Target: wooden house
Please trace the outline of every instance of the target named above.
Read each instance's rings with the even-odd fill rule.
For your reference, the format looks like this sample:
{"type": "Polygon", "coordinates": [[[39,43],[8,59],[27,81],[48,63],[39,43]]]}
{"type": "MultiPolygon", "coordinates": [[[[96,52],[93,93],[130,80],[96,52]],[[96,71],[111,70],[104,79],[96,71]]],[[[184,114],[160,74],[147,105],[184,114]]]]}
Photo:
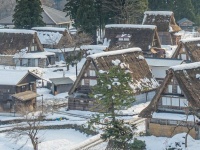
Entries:
{"type": "Polygon", "coordinates": [[[27,48],[28,52],[40,52],[44,51],[40,41],[37,35],[37,32],[32,30],[16,29],[1,29],[0,32],[0,54],[13,55],[18,52],[22,49],[27,48]]]}
{"type": "Polygon", "coordinates": [[[1,74],[0,75],[0,105],[1,111],[18,112],[23,108],[20,107],[24,107],[32,111],[33,110],[35,109],[36,105],[36,98],[38,95],[36,92],[36,80],[40,78],[39,77],[30,72],[26,71],[18,70],[0,70],[1,74]]]}
{"type": "Polygon", "coordinates": [[[156,25],[161,44],[164,45],[177,45],[178,42],[181,37],[177,35],[173,34],[181,30],[181,28],[176,24],[174,16],[174,13],[170,11],[145,11],[144,14],[143,25],[156,25]]]}
{"type": "Polygon", "coordinates": [[[145,56],[150,56],[151,58],[153,54],[155,58],[156,57],[164,57],[164,50],[160,49],[161,47],[160,41],[158,35],[156,26],[152,25],[142,25],[124,24],[111,24],[105,26],[105,32],[104,45],[110,46],[109,47],[109,49],[121,49],[135,47],[140,47],[142,50],[145,56]],[[153,53],[151,52],[152,50],[153,52],[153,53]]]}
{"type": "Polygon", "coordinates": [[[51,81],[51,92],[55,95],[66,92],[70,92],[69,91],[71,88],[74,82],[73,80],[68,77],[63,77],[61,78],[52,78],[48,79],[51,81]]]}
{"type": "MultiPolygon", "coordinates": [[[[66,12],[61,11],[48,6],[42,5],[43,10],[44,10],[41,15],[42,15],[43,22],[44,22],[46,26],[59,27],[64,27],[68,28],[73,25],[73,20],[70,19],[70,16],[66,16],[66,12]]],[[[6,27],[13,28],[14,26],[14,22],[12,21],[13,19],[13,15],[6,17],[2,19],[0,19],[0,23],[1,25],[5,25],[6,27]]]]}
{"type": "MultiPolygon", "coordinates": [[[[146,94],[146,98],[150,98],[150,94],[152,96],[151,92],[155,90],[158,86],[158,85],[157,81],[153,78],[145,59],[144,60],[143,54],[140,48],[131,48],[127,49],[119,50],[99,53],[87,56],[87,57],[86,61],[81,70],[75,82],[69,92],[68,107],[69,109],[82,110],[89,110],[93,109],[95,105],[95,101],[88,96],[91,91],[92,87],[97,84],[97,80],[98,76],[97,76],[96,72],[100,70],[104,70],[105,71],[111,68],[113,65],[112,61],[117,59],[119,60],[126,65],[131,72],[131,76],[132,76],[134,82],[132,86],[131,87],[133,88],[135,95],[146,94]]],[[[146,101],[149,100],[142,97],[141,102],[142,100],[146,101]]],[[[140,100],[136,98],[138,101],[140,100]]]]}
{"type": "Polygon", "coordinates": [[[174,53],[172,57],[172,58],[176,58],[181,59],[187,61],[193,62],[197,62],[200,61],[200,38],[187,38],[189,39],[184,39],[180,40],[180,41],[177,48],[174,53]]]}
{"type": "Polygon", "coordinates": [[[69,47],[72,43],[72,38],[67,29],[66,28],[50,27],[33,27],[32,29],[37,31],[38,39],[39,37],[40,41],[44,48],[58,49],[69,47]]]}
{"type": "Polygon", "coordinates": [[[177,65],[179,65],[183,63],[183,60],[179,59],[163,58],[145,58],[153,75],[157,81],[158,81],[160,85],[161,84],[165,78],[167,70],[171,67],[177,65]]]}
{"type": "Polygon", "coordinates": [[[157,91],[153,99],[150,103],[139,115],[141,117],[146,118],[146,130],[151,134],[157,136],[165,136],[170,137],[178,133],[187,132],[189,127],[194,126],[194,127],[190,132],[190,134],[193,138],[198,139],[200,138],[199,122],[199,118],[197,116],[190,114],[189,108],[195,110],[199,110],[200,106],[200,94],[199,90],[200,84],[200,62],[195,62],[197,63],[192,63],[179,65],[171,67],[168,71],[165,79],[161,86],[157,91]]]}
{"type": "Polygon", "coordinates": [[[194,26],[193,26],[195,23],[191,21],[186,18],[184,18],[178,21],[177,22],[179,26],[180,26],[182,30],[192,32],[194,30],[194,26]]]}
{"type": "MultiPolygon", "coordinates": [[[[17,66],[37,67],[44,67],[48,65],[49,64],[55,64],[55,54],[53,53],[44,53],[44,50],[42,45],[37,35],[37,32],[32,30],[14,29],[4,29],[0,30],[0,54],[1,54],[8,57],[13,54],[13,63],[17,66]],[[33,57],[33,55],[36,56],[37,54],[37,58],[33,57]]],[[[0,64],[4,64],[6,63],[2,61],[0,64]]],[[[9,61],[8,65],[11,63],[9,61]]]]}

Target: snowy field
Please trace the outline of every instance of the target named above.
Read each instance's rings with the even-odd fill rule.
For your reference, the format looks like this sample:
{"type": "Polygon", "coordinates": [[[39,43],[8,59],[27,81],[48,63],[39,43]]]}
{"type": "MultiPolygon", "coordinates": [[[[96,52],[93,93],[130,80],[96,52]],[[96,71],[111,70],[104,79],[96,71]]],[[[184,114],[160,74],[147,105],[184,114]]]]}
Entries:
{"type": "MultiPolygon", "coordinates": [[[[39,142],[41,142],[38,147],[39,149],[40,150],[70,150],[71,147],[87,139],[89,137],[85,134],[83,134],[78,131],[76,131],[73,129],[63,129],[61,130],[44,130],[40,131],[38,138],[39,138],[39,142]]],[[[16,143],[5,137],[5,134],[1,133],[3,134],[0,134],[0,150],[16,150],[22,146],[26,141],[26,138],[22,139],[20,142],[16,143]]],[[[31,150],[33,149],[31,144],[29,140],[28,143],[20,150],[31,150]]]]}

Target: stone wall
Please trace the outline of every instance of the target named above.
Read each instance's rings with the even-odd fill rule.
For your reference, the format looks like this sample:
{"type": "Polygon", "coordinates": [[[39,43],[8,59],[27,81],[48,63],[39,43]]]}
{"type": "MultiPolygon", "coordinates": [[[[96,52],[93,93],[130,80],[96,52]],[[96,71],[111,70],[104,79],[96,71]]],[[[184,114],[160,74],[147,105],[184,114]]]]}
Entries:
{"type": "Polygon", "coordinates": [[[13,55],[0,55],[0,65],[13,66],[15,65],[13,58],[13,55]]]}
{"type": "MultiPolygon", "coordinates": [[[[170,137],[174,136],[176,134],[186,132],[188,131],[187,127],[182,126],[178,126],[178,127],[174,125],[163,125],[152,123],[149,124],[149,129],[147,131],[151,134],[155,136],[159,136],[170,137]]],[[[195,139],[197,138],[196,132],[195,129],[192,129],[189,134],[195,139]]]]}

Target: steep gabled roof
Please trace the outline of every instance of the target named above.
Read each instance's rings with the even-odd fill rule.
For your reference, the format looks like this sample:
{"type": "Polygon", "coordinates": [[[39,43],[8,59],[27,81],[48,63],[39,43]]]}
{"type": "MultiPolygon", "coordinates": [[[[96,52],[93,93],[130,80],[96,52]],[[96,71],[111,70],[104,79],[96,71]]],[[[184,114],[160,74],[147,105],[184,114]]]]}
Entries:
{"type": "Polygon", "coordinates": [[[104,52],[96,54],[90,55],[88,56],[86,61],[77,78],[77,79],[72,87],[69,92],[69,94],[72,94],[75,90],[76,87],[80,84],[81,80],[85,73],[87,69],[91,64],[94,65],[96,71],[102,70],[106,71],[110,69],[110,68],[115,65],[111,62],[117,59],[121,61],[121,63],[124,63],[131,73],[131,74],[134,84],[130,86],[132,87],[135,93],[139,93],[148,91],[156,89],[158,86],[158,82],[154,79],[147,63],[143,56],[142,52],[140,48],[129,48],[131,49],[126,49],[114,51],[104,52]]]}
{"type": "Polygon", "coordinates": [[[181,90],[183,91],[184,95],[192,106],[192,107],[199,108],[200,108],[200,89],[199,91],[200,83],[200,62],[195,62],[197,63],[192,63],[179,65],[171,67],[168,71],[167,75],[164,81],[160,87],[157,91],[156,94],[151,102],[140,114],[141,117],[147,118],[152,117],[153,111],[154,113],[157,109],[158,103],[161,96],[167,87],[167,86],[173,77],[175,78],[181,90]]]}
{"type": "Polygon", "coordinates": [[[71,36],[66,28],[50,27],[33,27],[32,29],[37,31],[37,34],[42,44],[53,45],[57,45],[62,43],[62,45],[70,45],[72,41],[72,37],[71,36]]]}
{"type": "Polygon", "coordinates": [[[1,69],[0,72],[1,72],[0,75],[0,85],[16,85],[20,84],[23,79],[28,75],[30,74],[36,78],[39,79],[41,78],[36,75],[26,70],[27,71],[21,70],[9,70],[1,69]]]}
{"type": "Polygon", "coordinates": [[[0,54],[8,54],[12,55],[16,53],[18,49],[20,51],[22,49],[26,48],[27,46],[29,49],[32,43],[34,38],[37,42],[38,46],[38,50],[43,51],[43,49],[39,40],[37,37],[37,32],[32,30],[16,29],[1,29],[0,32],[0,54]]]}
{"type": "Polygon", "coordinates": [[[111,24],[105,26],[105,39],[110,40],[110,47],[115,46],[116,46],[117,38],[118,36],[123,34],[124,35],[128,34],[130,36],[130,40],[129,45],[127,45],[129,48],[134,47],[139,47],[144,51],[149,51],[151,47],[156,47],[160,48],[161,46],[159,38],[157,33],[157,29],[156,26],[152,25],[145,25],[127,24],[111,24]]]}
{"type": "Polygon", "coordinates": [[[158,32],[177,32],[181,30],[181,28],[176,24],[174,16],[174,13],[170,11],[146,11],[145,13],[144,11],[143,25],[156,25],[157,27],[158,32]]]}
{"type": "MultiPolygon", "coordinates": [[[[44,21],[46,25],[55,25],[64,24],[72,22],[69,16],[66,17],[66,13],[56,9],[42,5],[42,7],[44,11],[42,13],[43,21],[44,21]]],[[[12,23],[13,18],[12,14],[11,16],[9,16],[0,20],[0,24],[7,25],[14,25],[13,21],[12,23]]]]}
{"type": "Polygon", "coordinates": [[[180,40],[180,41],[177,48],[174,53],[172,57],[173,58],[177,58],[179,54],[180,53],[181,53],[183,49],[184,49],[186,53],[190,58],[190,59],[192,62],[196,62],[200,61],[200,38],[187,38],[189,39],[184,39],[180,40]]]}

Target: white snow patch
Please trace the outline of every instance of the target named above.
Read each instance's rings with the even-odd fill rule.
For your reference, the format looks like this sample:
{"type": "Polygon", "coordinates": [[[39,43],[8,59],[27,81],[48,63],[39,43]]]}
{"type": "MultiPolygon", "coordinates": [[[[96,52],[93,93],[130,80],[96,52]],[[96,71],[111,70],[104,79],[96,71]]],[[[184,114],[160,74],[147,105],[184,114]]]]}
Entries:
{"type": "Polygon", "coordinates": [[[113,65],[118,66],[119,65],[121,61],[118,59],[114,60],[112,60],[112,64],[115,64],[113,65]]]}
{"type": "Polygon", "coordinates": [[[137,47],[135,47],[133,48],[125,49],[113,51],[105,52],[100,53],[87,56],[88,57],[95,59],[99,57],[102,57],[106,56],[115,55],[123,54],[131,52],[141,51],[141,49],[137,47]]]}
{"type": "Polygon", "coordinates": [[[145,29],[143,28],[148,29],[154,29],[157,27],[154,25],[148,25],[134,24],[108,24],[110,25],[106,25],[105,28],[142,28],[145,29]]]}

